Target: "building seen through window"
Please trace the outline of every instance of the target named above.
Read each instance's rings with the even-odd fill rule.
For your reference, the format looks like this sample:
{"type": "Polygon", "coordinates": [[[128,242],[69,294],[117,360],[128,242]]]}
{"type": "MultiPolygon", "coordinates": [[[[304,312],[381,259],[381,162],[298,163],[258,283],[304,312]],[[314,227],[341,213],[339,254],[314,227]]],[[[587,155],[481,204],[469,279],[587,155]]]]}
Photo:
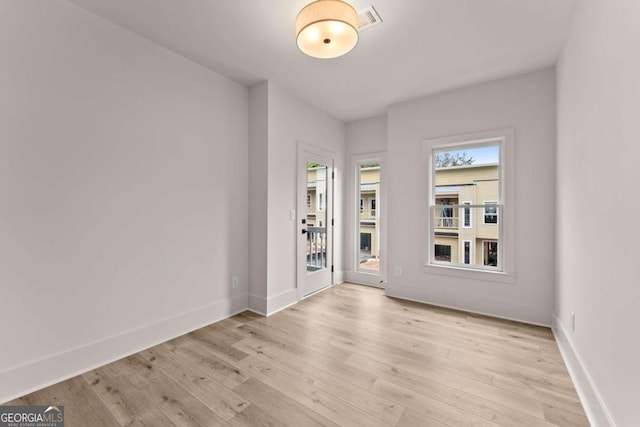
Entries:
{"type": "Polygon", "coordinates": [[[473,145],[453,149],[447,148],[433,150],[433,186],[432,190],[433,198],[430,208],[433,223],[431,228],[432,254],[430,258],[434,264],[457,265],[472,268],[483,268],[494,269],[499,266],[500,234],[500,145],[485,144],[473,145]]]}
{"type": "Polygon", "coordinates": [[[359,194],[357,198],[359,201],[359,214],[358,218],[359,238],[358,266],[357,269],[364,272],[379,272],[380,268],[380,217],[379,213],[380,179],[380,163],[376,162],[366,162],[358,165],[358,182],[359,194]]]}

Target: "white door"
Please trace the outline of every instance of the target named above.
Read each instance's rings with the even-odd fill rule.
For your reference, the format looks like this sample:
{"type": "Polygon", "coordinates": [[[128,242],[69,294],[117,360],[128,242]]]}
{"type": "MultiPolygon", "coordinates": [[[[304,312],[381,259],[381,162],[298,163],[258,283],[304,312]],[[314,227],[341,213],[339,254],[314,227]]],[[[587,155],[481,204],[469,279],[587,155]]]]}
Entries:
{"type": "Polygon", "coordinates": [[[298,151],[298,199],[297,232],[298,297],[301,298],[331,285],[332,281],[333,260],[332,256],[333,192],[333,159],[330,153],[326,153],[322,150],[300,145],[298,151]]]}

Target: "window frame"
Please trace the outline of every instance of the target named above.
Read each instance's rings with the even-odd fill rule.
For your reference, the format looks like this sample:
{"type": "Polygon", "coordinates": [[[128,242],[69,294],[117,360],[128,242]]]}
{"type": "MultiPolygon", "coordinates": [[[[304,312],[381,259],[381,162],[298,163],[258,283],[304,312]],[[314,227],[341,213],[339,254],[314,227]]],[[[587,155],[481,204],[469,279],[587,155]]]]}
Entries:
{"type": "Polygon", "coordinates": [[[473,228],[473,220],[472,207],[471,209],[472,202],[470,201],[463,201],[463,202],[459,204],[463,206],[463,207],[460,208],[461,212],[460,216],[462,220],[462,228],[471,229],[473,228]],[[466,225],[466,216],[468,212],[469,218],[469,223],[470,224],[466,225]],[[463,205],[469,205],[466,207],[463,205]]]}
{"type": "Polygon", "coordinates": [[[482,224],[485,225],[499,225],[500,221],[499,214],[500,209],[499,205],[499,201],[489,200],[485,200],[487,201],[482,201],[482,205],[484,206],[483,211],[482,218],[482,224]],[[492,213],[487,214],[486,207],[491,205],[495,205],[497,206],[496,213],[494,214],[490,214],[492,213]],[[496,218],[496,222],[487,222],[486,219],[487,216],[495,216],[496,218]]]}
{"type": "MultiPolygon", "coordinates": [[[[451,245],[439,244],[434,244],[434,257],[436,251],[435,247],[438,246],[445,248],[449,248],[449,259],[451,259],[451,254],[452,252],[451,245]]],[[[451,262],[450,260],[448,261],[440,261],[443,262],[451,262]]]]}
{"type": "Polygon", "coordinates": [[[385,205],[387,187],[386,182],[386,152],[377,152],[373,153],[351,155],[350,159],[351,177],[349,194],[351,202],[348,208],[350,219],[348,226],[347,235],[351,235],[354,243],[353,250],[348,251],[346,278],[347,280],[372,286],[382,287],[387,278],[387,267],[386,250],[387,246],[386,233],[386,203],[385,205]],[[370,205],[370,197],[361,197],[360,187],[361,171],[361,166],[367,163],[378,163],[380,168],[380,185],[376,200],[376,215],[375,219],[378,223],[378,230],[377,243],[379,250],[379,271],[360,268],[360,209],[366,210],[370,205]],[[358,202],[362,200],[363,206],[358,202]]]}
{"type": "Polygon", "coordinates": [[[472,265],[473,263],[473,244],[471,240],[461,240],[461,264],[468,265],[472,265]],[[466,262],[465,257],[466,244],[468,244],[469,252],[469,263],[466,262]]]}
{"type": "MultiPolygon", "coordinates": [[[[429,190],[424,192],[423,217],[424,237],[422,271],[428,274],[436,274],[513,284],[515,280],[515,208],[514,204],[515,176],[515,130],[511,128],[493,130],[426,140],[422,142],[423,159],[425,163],[423,181],[429,190]],[[468,266],[461,263],[435,262],[434,206],[436,198],[434,183],[435,177],[434,157],[437,152],[452,150],[461,150],[494,145],[499,145],[499,190],[498,219],[499,235],[498,267],[482,266],[468,266]]],[[[473,209],[484,205],[469,205],[473,217],[473,209]]],[[[458,208],[466,208],[459,204],[458,208]]]]}
{"type": "Polygon", "coordinates": [[[487,266],[488,265],[484,264],[486,252],[485,248],[485,244],[494,243],[496,243],[498,256],[499,258],[500,251],[500,247],[499,240],[489,239],[483,239],[482,242],[482,259],[483,265],[487,266]]]}

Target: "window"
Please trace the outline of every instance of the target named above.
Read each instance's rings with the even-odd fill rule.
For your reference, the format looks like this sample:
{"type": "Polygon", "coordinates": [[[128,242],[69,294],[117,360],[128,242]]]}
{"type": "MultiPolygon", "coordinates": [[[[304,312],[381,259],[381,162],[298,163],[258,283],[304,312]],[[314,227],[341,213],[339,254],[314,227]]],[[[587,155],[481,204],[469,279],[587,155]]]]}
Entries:
{"type": "MultiPolygon", "coordinates": [[[[380,203],[382,196],[380,192],[381,178],[381,159],[377,157],[362,157],[354,162],[355,172],[355,208],[360,210],[356,217],[355,252],[354,256],[355,272],[380,275],[380,268],[382,248],[382,231],[380,221],[380,215],[376,216],[376,208],[380,203]]],[[[373,283],[380,283],[379,278],[360,276],[365,282],[369,280],[373,283]]]]}
{"type": "Polygon", "coordinates": [[[486,201],[482,203],[486,206],[484,206],[483,220],[483,224],[498,224],[498,209],[497,202],[493,201],[486,201]]]}
{"type": "MultiPolygon", "coordinates": [[[[360,247],[361,251],[370,253],[371,247],[371,233],[360,233],[360,247]]],[[[366,258],[365,260],[362,261],[366,261],[366,258]]]]}
{"type": "Polygon", "coordinates": [[[450,262],[451,262],[451,246],[447,245],[443,245],[437,244],[435,246],[435,259],[439,261],[450,262]]]}
{"type": "Polygon", "coordinates": [[[424,141],[422,146],[428,173],[425,178],[428,189],[426,227],[423,272],[509,283],[515,282],[513,255],[514,241],[514,226],[512,209],[514,169],[514,129],[502,129],[467,135],[447,137],[424,141]],[[486,273],[508,273],[501,275],[490,275],[486,273]]]}
{"type": "MultiPolygon", "coordinates": [[[[464,228],[472,228],[472,219],[471,208],[467,207],[463,207],[462,209],[463,227],[464,228]]],[[[466,201],[461,204],[468,206],[472,205],[471,201],[466,201]]]]}
{"type": "Polygon", "coordinates": [[[472,257],[471,254],[471,241],[463,241],[463,263],[469,265],[467,264],[471,264],[472,257]]]}
{"type": "Polygon", "coordinates": [[[498,265],[498,241],[483,241],[483,265],[488,266],[492,266],[494,267],[498,265]]]}
{"type": "Polygon", "coordinates": [[[457,201],[453,201],[447,197],[446,198],[438,199],[435,204],[439,207],[436,227],[441,228],[458,228],[458,218],[454,214],[454,210],[451,206],[457,204],[457,201]]]}
{"type": "Polygon", "coordinates": [[[311,195],[309,194],[307,194],[307,207],[310,208],[311,206],[311,195]]]}
{"type": "Polygon", "coordinates": [[[320,211],[324,210],[323,209],[323,194],[321,193],[319,193],[318,198],[319,196],[318,209],[320,211]]]}

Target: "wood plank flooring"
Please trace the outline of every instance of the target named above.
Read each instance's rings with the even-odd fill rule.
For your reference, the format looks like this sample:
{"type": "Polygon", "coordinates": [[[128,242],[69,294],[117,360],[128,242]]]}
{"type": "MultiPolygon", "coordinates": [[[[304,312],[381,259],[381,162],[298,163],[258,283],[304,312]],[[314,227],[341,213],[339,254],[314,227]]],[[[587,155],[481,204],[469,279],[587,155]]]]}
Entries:
{"type": "Polygon", "coordinates": [[[12,404],[64,405],[68,427],[133,426],[358,426],[589,426],[550,329],[384,297],[380,289],[344,283],[324,291],[266,319],[248,311],[95,370],[7,403],[12,404]]]}

